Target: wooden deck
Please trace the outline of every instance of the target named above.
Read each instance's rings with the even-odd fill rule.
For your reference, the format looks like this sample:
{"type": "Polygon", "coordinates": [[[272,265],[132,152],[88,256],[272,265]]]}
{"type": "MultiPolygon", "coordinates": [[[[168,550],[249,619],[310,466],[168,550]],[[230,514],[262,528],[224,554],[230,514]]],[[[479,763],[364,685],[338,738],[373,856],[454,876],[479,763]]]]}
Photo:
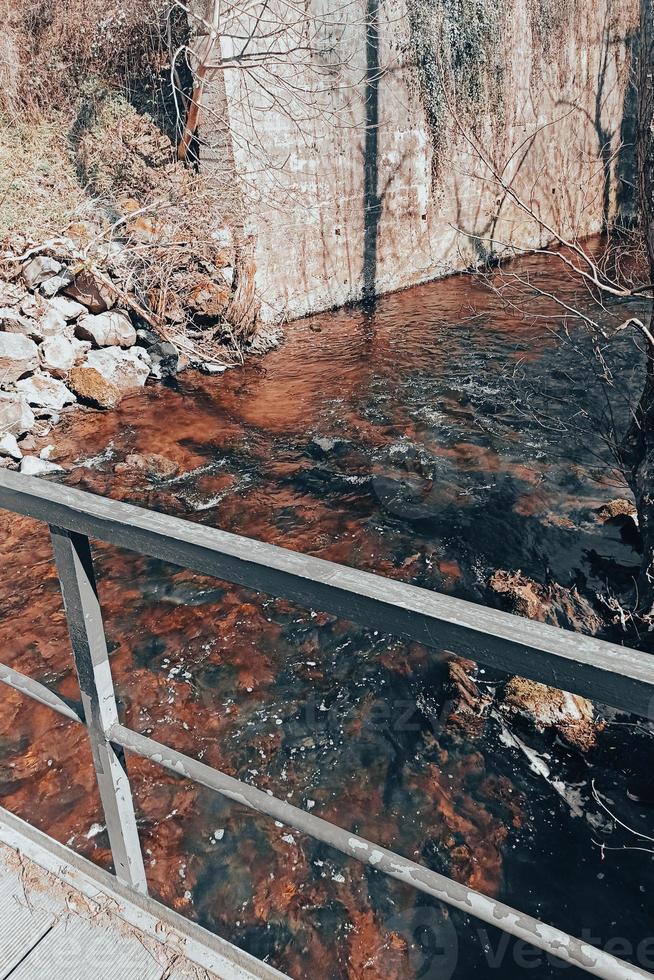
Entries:
{"type": "Polygon", "coordinates": [[[176,914],[145,896],[126,895],[113,878],[0,808],[0,980],[137,980],[282,980],[285,976],[176,914]]]}

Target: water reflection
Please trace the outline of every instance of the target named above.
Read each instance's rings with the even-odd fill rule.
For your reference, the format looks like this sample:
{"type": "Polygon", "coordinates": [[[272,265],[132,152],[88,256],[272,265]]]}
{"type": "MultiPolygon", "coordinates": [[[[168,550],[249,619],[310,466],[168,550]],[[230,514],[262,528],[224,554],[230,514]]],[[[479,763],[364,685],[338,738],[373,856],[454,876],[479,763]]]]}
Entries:
{"type": "MultiPolygon", "coordinates": [[[[383,299],[373,314],[344,310],[290,326],[283,348],[217,379],[185,374],[174,384],[129,396],[115,413],[72,415],[55,438],[71,484],[476,601],[493,601],[487,580],[498,567],[578,590],[592,604],[609,579],[617,593],[629,589],[639,555],[622,525],[599,523],[594,509],[618,494],[615,477],[602,462],[605,445],[570,422],[582,395],[591,416],[595,394],[571,347],[560,347],[544,323],[512,314],[482,283],[462,276],[383,299]]],[[[98,545],[97,570],[121,712],[128,725],[456,878],[579,934],[592,928],[602,943],[619,934],[633,941],[651,933],[651,865],[630,852],[603,855],[596,842],[621,844],[591,793],[591,776],[630,823],[646,828],[648,735],[608,724],[593,755],[583,757],[560,745],[537,743],[551,770],[548,780],[508,738],[497,715],[472,720],[462,712],[450,656],[152,561],[98,545]]],[[[129,759],[151,888],[167,902],[299,978],[442,977],[523,977],[525,968],[514,946],[501,947],[501,938],[309,840],[237,808],[144,762],[129,759]],[[457,946],[454,964],[447,961],[453,935],[457,946]]],[[[109,858],[81,733],[11,693],[0,702],[2,741],[2,802],[103,863],[109,858]]],[[[47,536],[27,521],[3,518],[2,632],[8,662],[74,697],[75,689],[47,536]]],[[[627,383],[640,367],[627,346],[614,352],[627,383]]],[[[470,667],[479,691],[490,695],[499,679],[470,667]]],[[[539,960],[530,976],[557,976],[554,966],[539,960]]],[[[530,271],[548,271],[542,260],[530,260],[530,271]]]]}

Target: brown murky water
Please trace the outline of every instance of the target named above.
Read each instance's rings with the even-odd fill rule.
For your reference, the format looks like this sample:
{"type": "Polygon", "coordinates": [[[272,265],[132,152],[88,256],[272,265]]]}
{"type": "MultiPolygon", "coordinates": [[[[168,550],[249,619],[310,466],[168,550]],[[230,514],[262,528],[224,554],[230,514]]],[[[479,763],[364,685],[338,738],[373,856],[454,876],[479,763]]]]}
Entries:
{"type": "MultiPolygon", "coordinates": [[[[291,325],[281,349],[215,379],[187,372],[168,388],[157,384],[125,399],[115,413],[76,412],[53,435],[70,484],[477,601],[490,602],[487,577],[498,566],[578,589],[591,601],[608,586],[626,598],[639,557],[624,526],[598,524],[593,509],[622,492],[607,464],[597,422],[605,408],[576,349],[559,343],[548,328],[555,320],[528,320],[508,311],[482,283],[461,277],[385,298],[373,314],[351,309],[291,325]],[[133,453],[159,453],[175,464],[175,473],[164,478],[123,463],[133,453]]],[[[128,725],[471,885],[604,945],[620,937],[647,969],[635,943],[652,933],[652,862],[649,853],[599,848],[633,846],[638,839],[617,829],[591,795],[591,779],[628,824],[651,834],[652,799],[645,783],[651,733],[610,723],[591,757],[522,735],[548,762],[549,779],[508,741],[497,718],[474,728],[457,725],[447,681],[449,657],[326,616],[100,545],[96,546],[97,572],[121,714],[128,725]]],[[[129,763],[151,890],[169,904],[298,978],[440,978],[558,976],[558,968],[502,938],[305,838],[131,757],[129,763]]],[[[4,690],[0,704],[0,790],[4,805],[105,866],[111,862],[84,733],[47,709],[4,690]]],[[[0,634],[3,660],[72,697],[77,695],[58,588],[45,529],[4,515],[0,634]]],[[[640,368],[627,345],[611,355],[627,384],[640,368]]],[[[557,272],[541,260],[529,260],[527,272],[551,277],[557,272]]],[[[480,687],[491,690],[500,678],[479,671],[480,687]]],[[[531,311],[553,316],[536,296],[531,311]]],[[[571,296],[572,284],[557,279],[556,288],[571,296]]]]}

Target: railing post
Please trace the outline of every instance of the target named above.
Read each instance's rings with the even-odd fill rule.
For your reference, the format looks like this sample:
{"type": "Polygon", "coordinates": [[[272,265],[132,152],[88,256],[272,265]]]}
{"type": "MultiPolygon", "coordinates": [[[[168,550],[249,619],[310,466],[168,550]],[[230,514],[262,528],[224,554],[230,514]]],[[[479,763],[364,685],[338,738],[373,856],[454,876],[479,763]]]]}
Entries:
{"type": "Polygon", "coordinates": [[[84,711],[101,800],[103,806],[116,876],[122,882],[143,893],[147,893],[147,883],[136,823],[133,802],[122,748],[111,743],[107,735],[112,725],[119,722],[100,606],[96,588],[89,542],[86,536],[51,526],[50,531],[84,711]]]}

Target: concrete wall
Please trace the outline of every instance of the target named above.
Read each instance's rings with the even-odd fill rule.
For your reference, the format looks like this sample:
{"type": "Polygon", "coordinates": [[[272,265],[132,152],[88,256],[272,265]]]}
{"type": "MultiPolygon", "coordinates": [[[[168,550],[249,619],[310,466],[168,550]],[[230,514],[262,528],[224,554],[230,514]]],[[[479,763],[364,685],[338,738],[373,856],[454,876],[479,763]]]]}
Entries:
{"type": "MultiPolygon", "coordinates": [[[[245,230],[255,244],[258,286],[265,315],[294,317],[424,281],[467,267],[509,244],[531,249],[551,238],[492,176],[492,168],[555,231],[583,236],[598,231],[615,212],[629,155],[619,149],[625,103],[629,101],[630,40],[637,18],[636,0],[435,0],[310,0],[312,15],[305,36],[310,53],[299,49],[296,26],[282,33],[278,46],[286,44],[289,56],[221,71],[224,87],[209,88],[206,96],[217,117],[228,111],[235,166],[246,213],[245,230]]],[[[223,39],[223,57],[233,57],[240,42],[223,39]]],[[[278,11],[289,9],[278,0],[278,11]]]]}

